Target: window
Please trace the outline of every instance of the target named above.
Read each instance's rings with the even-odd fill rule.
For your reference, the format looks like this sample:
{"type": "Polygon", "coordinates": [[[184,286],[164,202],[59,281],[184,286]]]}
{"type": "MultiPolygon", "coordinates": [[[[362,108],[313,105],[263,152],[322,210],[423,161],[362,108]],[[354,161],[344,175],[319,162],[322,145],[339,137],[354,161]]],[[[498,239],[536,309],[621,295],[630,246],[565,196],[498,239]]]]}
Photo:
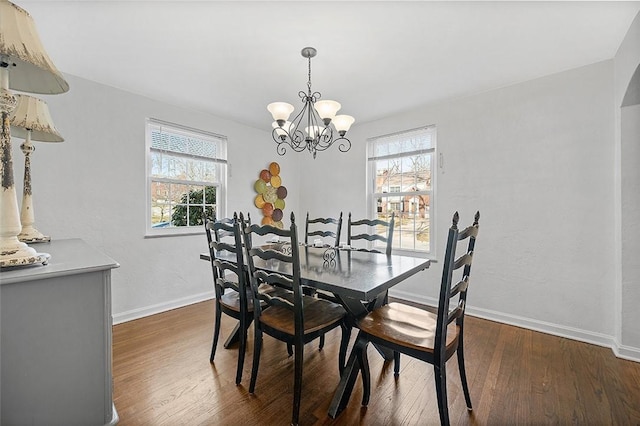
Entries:
{"type": "Polygon", "coordinates": [[[434,172],[436,136],[435,125],[374,138],[368,140],[369,190],[370,213],[383,220],[390,220],[391,214],[395,212],[395,225],[393,237],[393,251],[408,251],[434,254],[434,235],[432,229],[434,205],[434,172]]]}
{"type": "Polygon", "coordinates": [[[205,217],[216,217],[218,212],[224,213],[224,192],[226,184],[226,137],[159,121],[148,118],[146,125],[147,161],[147,235],[183,234],[201,232],[205,217]]]}

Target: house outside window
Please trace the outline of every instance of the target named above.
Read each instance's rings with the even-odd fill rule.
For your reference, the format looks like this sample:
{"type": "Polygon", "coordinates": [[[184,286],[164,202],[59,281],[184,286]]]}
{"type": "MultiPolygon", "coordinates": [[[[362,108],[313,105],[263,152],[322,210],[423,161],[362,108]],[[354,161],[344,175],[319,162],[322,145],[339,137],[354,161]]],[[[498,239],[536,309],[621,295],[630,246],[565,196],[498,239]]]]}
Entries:
{"type": "MultiPolygon", "coordinates": [[[[434,202],[436,130],[435,125],[368,139],[368,162],[369,192],[368,197],[371,216],[388,221],[395,212],[395,224],[393,238],[393,251],[434,254],[435,244],[435,236],[432,225],[434,221],[434,202]]],[[[374,247],[383,244],[378,242],[374,247]]],[[[385,231],[380,229],[380,234],[385,231]]]]}
{"type": "Polygon", "coordinates": [[[147,119],[146,126],[147,168],[147,227],[146,234],[150,236],[200,233],[206,217],[224,217],[224,207],[227,167],[226,152],[226,137],[153,119],[147,119]]]}

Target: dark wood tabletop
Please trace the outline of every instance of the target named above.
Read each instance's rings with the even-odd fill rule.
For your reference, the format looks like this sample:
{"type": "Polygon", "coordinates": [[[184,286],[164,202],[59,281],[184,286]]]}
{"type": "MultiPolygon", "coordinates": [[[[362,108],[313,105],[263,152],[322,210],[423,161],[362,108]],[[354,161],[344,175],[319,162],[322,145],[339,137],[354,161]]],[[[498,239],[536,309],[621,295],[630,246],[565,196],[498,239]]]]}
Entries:
{"type": "MultiPolygon", "coordinates": [[[[385,292],[391,287],[422,270],[427,269],[431,263],[429,259],[397,255],[391,255],[322,247],[321,248],[301,245],[299,251],[301,270],[301,277],[303,284],[323,290],[329,291],[342,297],[367,301],[375,299],[379,294],[385,292]]],[[[290,266],[275,260],[260,263],[256,258],[256,267],[281,272],[285,275],[290,275],[290,266]]],[[[204,260],[209,260],[209,253],[201,253],[200,258],[204,260]]]]}

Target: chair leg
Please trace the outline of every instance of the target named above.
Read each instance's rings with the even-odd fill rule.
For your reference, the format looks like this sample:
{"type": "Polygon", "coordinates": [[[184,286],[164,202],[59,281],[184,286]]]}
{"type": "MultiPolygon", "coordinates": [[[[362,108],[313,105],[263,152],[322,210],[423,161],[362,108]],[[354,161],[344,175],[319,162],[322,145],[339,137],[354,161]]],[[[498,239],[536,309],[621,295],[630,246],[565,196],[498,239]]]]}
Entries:
{"type": "Polygon", "coordinates": [[[400,367],[400,352],[394,351],[394,375],[399,375],[400,367]]]}
{"type": "Polygon", "coordinates": [[[210,357],[210,363],[214,362],[215,353],[220,333],[221,313],[222,314],[219,303],[216,303],[216,308],[214,324],[214,334],[211,352],[210,357]]]}
{"type": "Polygon", "coordinates": [[[236,379],[236,385],[239,385],[241,382],[243,370],[244,361],[246,350],[247,334],[247,330],[249,325],[251,321],[252,316],[249,318],[245,315],[241,317],[240,321],[239,336],[239,347],[237,368],[236,379]]]}
{"type": "Polygon", "coordinates": [[[287,350],[288,356],[292,356],[293,354],[293,347],[291,343],[287,343],[287,350]]]}
{"type": "Polygon", "coordinates": [[[298,425],[299,421],[299,415],[301,402],[302,384],[303,367],[304,345],[301,340],[295,343],[294,376],[294,396],[292,418],[292,425],[298,425]]]}
{"type": "Polygon", "coordinates": [[[458,362],[461,381],[466,402],[468,410],[472,412],[472,405],[468,386],[467,381],[464,360],[463,340],[461,335],[459,342],[459,345],[457,349],[457,356],[458,362]]]}
{"type": "Polygon", "coordinates": [[[259,326],[256,321],[254,329],[254,344],[253,363],[251,376],[249,389],[249,393],[254,393],[257,376],[259,365],[261,348],[262,344],[262,332],[259,326]]]}
{"type": "Polygon", "coordinates": [[[367,406],[370,398],[370,387],[371,389],[370,371],[368,361],[367,350],[369,342],[365,339],[361,339],[359,338],[356,342],[353,350],[355,351],[362,377],[363,391],[362,406],[367,406]]]}
{"type": "Polygon", "coordinates": [[[325,336],[323,333],[320,337],[319,344],[319,350],[322,350],[324,346],[325,340],[325,336]]]}
{"type": "Polygon", "coordinates": [[[438,405],[441,425],[445,426],[449,426],[449,420],[447,399],[446,376],[446,370],[444,365],[440,366],[434,364],[434,373],[438,405]]]}

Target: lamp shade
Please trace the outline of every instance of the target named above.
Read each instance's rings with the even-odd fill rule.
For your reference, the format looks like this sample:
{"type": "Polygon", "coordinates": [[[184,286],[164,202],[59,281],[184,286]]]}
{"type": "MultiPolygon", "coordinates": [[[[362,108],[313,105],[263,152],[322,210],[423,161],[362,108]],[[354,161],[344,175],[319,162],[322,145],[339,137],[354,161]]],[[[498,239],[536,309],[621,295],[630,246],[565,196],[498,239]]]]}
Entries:
{"type": "Polygon", "coordinates": [[[340,132],[347,132],[355,121],[354,117],[347,115],[338,115],[333,118],[333,123],[336,129],[340,132]]]}
{"type": "Polygon", "coordinates": [[[290,115],[294,110],[293,105],[283,102],[276,102],[270,103],[267,107],[268,111],[272,114],[273,119],[277,121],[281,120],[286,121],[288,120],[290,115]]]}
{"type": "Polygon", "coordinates": [[[31,131],[31,140],[46,142],[60,142],[64,141],[53,123],[48,107],[45,101],[34,97],[22,94],[16,94],[17,102],[16,108],[10,113],[9,117],[11,129],[11,135],[19,138],[26,139],[29,131],[31,131]]]}
{"type": "Polygon", "coordinates": [[[69,85],[54,65],[45,50],[37,33],[33,19],[25,10],[6,0],[0,0],[0,62],[8,63],[9,79],[9,88],[25,92],[47,94],[57,94],[69,91],[69,85]]]}
{"type": "Polygon", "coordinates": [[[314,107],[322,119],[333,119],[338,111],[341,107],[341,104],[335,101],[329,100],[320,100],[315,103],[314,107]]]}

